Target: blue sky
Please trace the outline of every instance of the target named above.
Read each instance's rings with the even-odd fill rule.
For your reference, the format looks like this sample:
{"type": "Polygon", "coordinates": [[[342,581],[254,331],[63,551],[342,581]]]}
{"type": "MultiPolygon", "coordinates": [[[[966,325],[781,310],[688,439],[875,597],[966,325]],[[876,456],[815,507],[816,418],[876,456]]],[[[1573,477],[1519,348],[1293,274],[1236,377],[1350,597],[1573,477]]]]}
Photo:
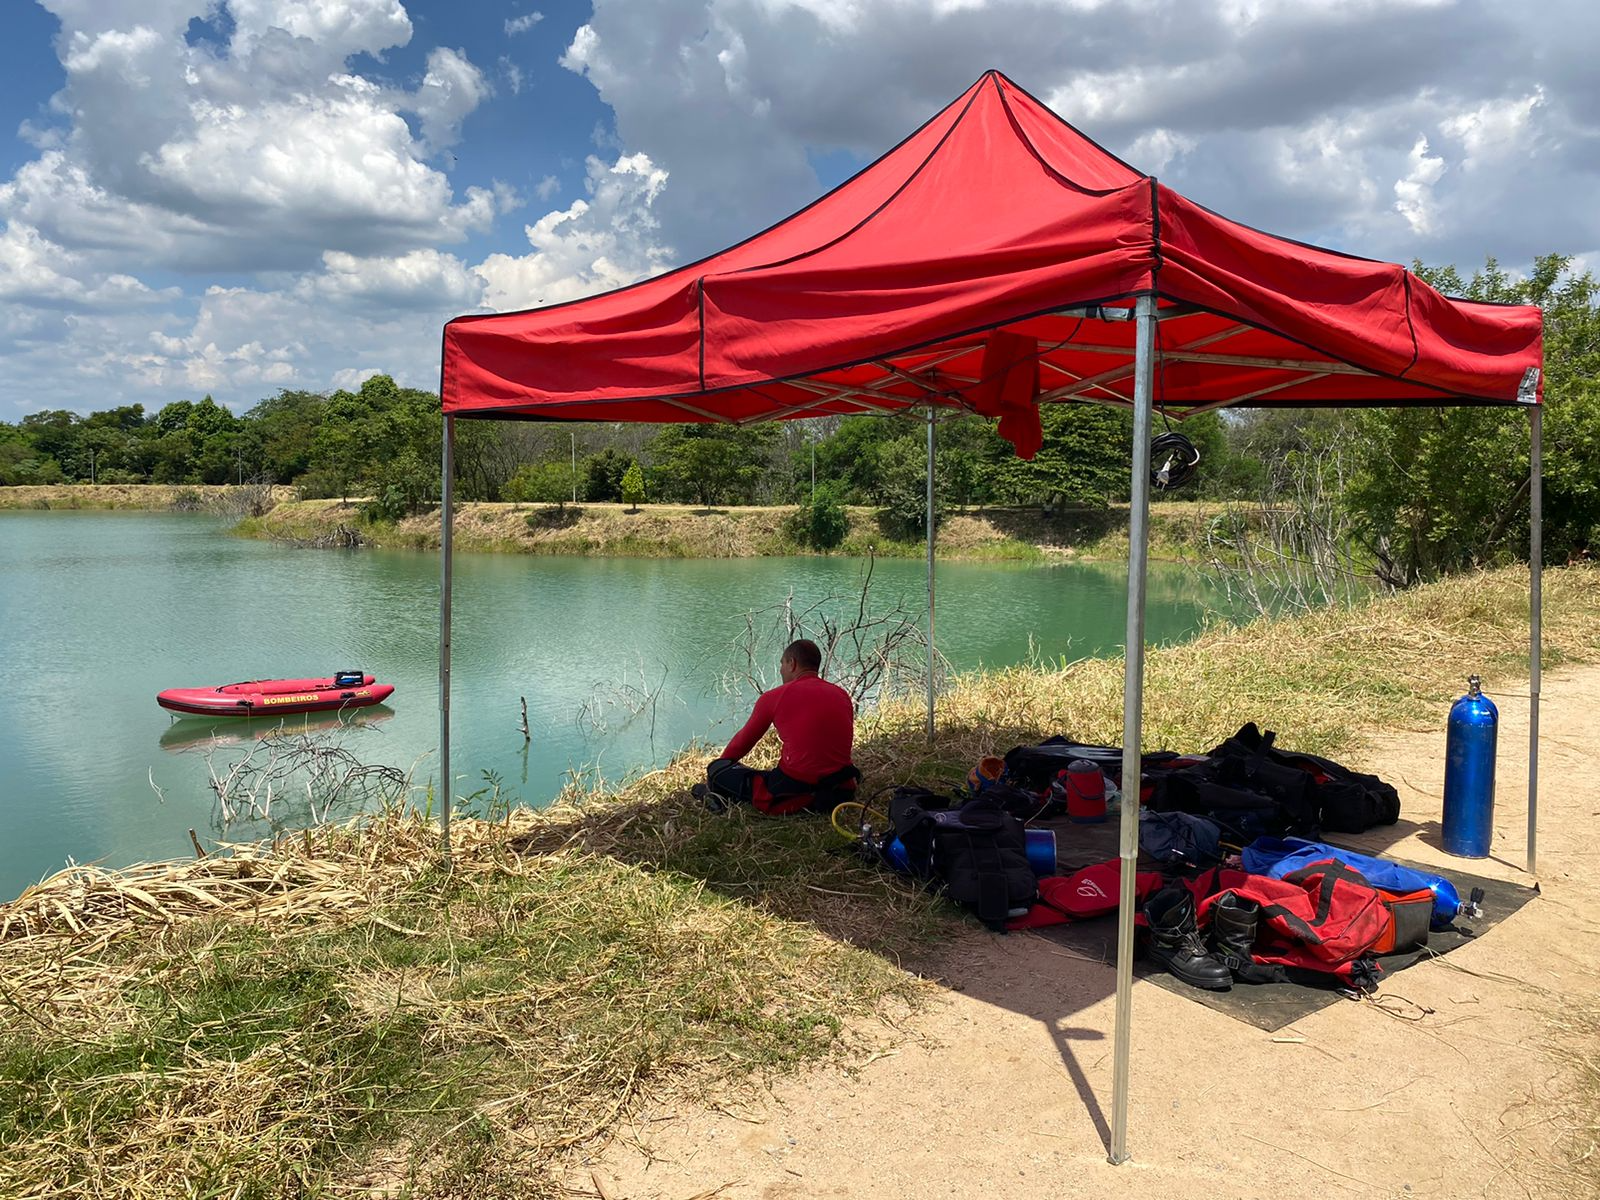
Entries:
{"type": "Polygon", "coordinates": [[[421,387],[436,382],[439,325],[454,314],[552,303],[627,283],[740,239],[803,205],[903,137],[991,66],[1003,70],[1107,147],[1206,205],[1265,229],[1375,257],[1477,266],[1490,254],[1514,268],[1553,250],[1593,263],[1600,248],[1600,87],[1588,57],[1600,36],[1593,4],[1555,0],[1531,10],[1476,0],[535,0],[6,0],[0,25],[0,421],[44,407],[92,408],[212,396],[240,411],[283,387],[329,390],[382,370],[421,387]]]}

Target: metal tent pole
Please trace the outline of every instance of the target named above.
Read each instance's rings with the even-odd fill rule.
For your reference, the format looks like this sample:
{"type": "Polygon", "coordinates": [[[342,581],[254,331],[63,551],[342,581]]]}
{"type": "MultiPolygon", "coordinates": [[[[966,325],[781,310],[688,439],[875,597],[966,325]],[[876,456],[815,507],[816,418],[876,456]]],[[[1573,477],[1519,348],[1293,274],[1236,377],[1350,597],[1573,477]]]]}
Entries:
{"type": "Polygon", "coordinates": [[[1529,409],[1530,421],[1530,641],[1529,659],[1530,679],[1530,734],[1528,772],[1528,807],[1526,869],[1531,874],[1536,873],[1537,823],[1537,794],[1542,651],[1542,405],[1536,403],[1529,409]]]}
{"type": "Polygon", "coordinates": [[[440,675],[439,679],[440,745],[441,848],[448,857],[450,851],[451,787],[450,760],[450,697],[453,530],[454,418],[445,414],[442,443],[440,639],[440,675]]]}
{"type": "Polygon", "coordinates": [[[935,735],[935,674],[936,664],[935,641],[935,516],[934,508],[935,488],[935,409],[930,404],[927,415],[926,518],[927,586],[928,596],[927,694],[926,703],[926,727],[927,739],[931,744],[935,735]]]}
{"type": "Polygon", "coordinates": [[[1150,437],[1152,424],[1154,341],[1157,321],[1155,296],[1142,296],[1137,299],[1132,444],[1132,483],[1129,524],[1129,563],[1125,659],[1119,897],[1114,1044],[1113,1108],[1109,1161],[1115,1165],[1127,1161],[1126,1135],[1128,1109],[1132,972],[1134,945],[1135,873],[1137,864],[1140,790],[1148,508],[1150,485],[1150,437]]]}

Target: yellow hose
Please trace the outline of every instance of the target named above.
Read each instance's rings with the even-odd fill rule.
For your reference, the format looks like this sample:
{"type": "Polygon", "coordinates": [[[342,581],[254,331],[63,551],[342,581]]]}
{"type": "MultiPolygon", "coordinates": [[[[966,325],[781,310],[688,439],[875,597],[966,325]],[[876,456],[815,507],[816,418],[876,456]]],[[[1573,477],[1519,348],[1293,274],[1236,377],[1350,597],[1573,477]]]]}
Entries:
{"type": "Polygon", "coordinates": [[[860,801],[846,801],[835,806],[830,818],[833,829],[847,841],[856,841],[871,833],[883,833],[889,830],[888,816],[860,801]]]}

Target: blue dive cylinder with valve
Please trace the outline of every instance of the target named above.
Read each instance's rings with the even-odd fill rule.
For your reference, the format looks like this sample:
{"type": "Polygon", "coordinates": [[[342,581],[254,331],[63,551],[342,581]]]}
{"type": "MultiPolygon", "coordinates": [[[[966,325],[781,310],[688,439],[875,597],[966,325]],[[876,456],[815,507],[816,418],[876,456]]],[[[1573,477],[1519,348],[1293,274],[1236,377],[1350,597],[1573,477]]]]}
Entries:
{"type": "Polygon", "coordinates": [[[1442,838],[1445,851],[1458,857],[1487,858],[1492,840],[1498,712],[1492,701],[1481,693],[1479,676],[1469,677],[1467,694],[1453,703],[1448,720],[1444,786],[1442,838]]]}

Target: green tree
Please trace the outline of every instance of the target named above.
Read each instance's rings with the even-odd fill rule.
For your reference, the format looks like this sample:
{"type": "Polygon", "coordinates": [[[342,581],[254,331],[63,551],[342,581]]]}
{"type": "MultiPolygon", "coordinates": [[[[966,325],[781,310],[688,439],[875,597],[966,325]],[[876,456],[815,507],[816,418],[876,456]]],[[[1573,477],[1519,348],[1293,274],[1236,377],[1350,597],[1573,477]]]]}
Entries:
{"type": "Polygon", "coordinates": [[[563,516],[571,495],[571,480],[570,465],[558,461],[527,465],[520,469],[505,486],[503,493],[514,503],[530,503],[553,504],[563,516]]]}
{"type": "Polygon", "coordinates": [[[159,483],[178,484],[198,481],[194,464],[199,451],[198,438],[186,428],[178,428],[154,439],[150,446],[152,458],[151,471],[153,480],[159,483]]]}
{"type": "Polygon", "coordinates": [[[47,459],[55,461],[67,480],[88,479],[88,460],[82,445],[82,431],[80,418],[76,414],[66,410],[50,410],[28,414],[23,417],[19,426],[22,434],[40,461],[47,459]]]}
{"type": "Polygon", "coordinates": [[[40,485],[62,482],[65,477],[58,463],[51,457],[42,455],[17,427],[0,423],[0,486],[40,485]]]}
{"type": "Polygon", "coordinates": [[[995,465],[1014,455],[1014,449],[999,436],[991,422],[972,415],[964,415],[954,420],[940,420],[936,432],[936,485],[950,502],[964,509],[975,505],[979,507],[994,500],[995,480],[995,465]]]}
{"type": "Polygon", "coordinates": [[[1128,494],[1131,417],[1124,411],[1095,405],[1046,405],[1041,408],[1043,443],[1032,461],[1018,458],[1006,443],[993,462],[993,483],[996,499],[1003,503],[1020,504],[1103,506],[1128,494]]]}
{"type": "MultiPolygon", "coordinates": [[[[885,526],[893,536],[912,538],[925,536],[927,513],[926,479],[927,475],[926,450],[912,439],[904,438],[880,444],[877,455],[878,471],[871,497],[880,505],[885,526]]],[[[945,499],[935,487],[934,519],[936,524],[942,515],[945,499]]]]}
{"type": "Polygon", "coordinates": [[[313,437],[310,452],[310,467],[315,476],[306,489],[310,493],[337,497],[346,502],[373,457],[373,437],[368,421],[370,414],[357,396],[340,390],[328,398],[322,410],[322,420],[313,437]]]}
{"type": "Polygon", "coordinates": [[[600,452],[585,459],[583,465],[583,498],[590,502],[617,502],[625,499],[622,483],[632,461],[613,447],[606,447],[600,452]]]}
{"type": "Polygon", "coordinates": [[[241,444],[238,440],[238,422],[231,412],[206,395],[190,412],[187,429],[193,436],[196,447],[193,468],[203,483],[222,484],[242,477],[241,444]]]}
{"type": "Polygon", "coordinates": [[[839,485],[831,483],[819,486],[814,497],[807,503],[799,506],[786,522],[788,534],[802,544],[821,550],[833,549],[841,544],[848,532],[848,514],[839,499],[839,485]]]}
{"type": "Polygon", "coordinates": [[[372,498],[362,511],[370,518],[393,521],[421,512],[432,506],[437,494],[439,483],[439,469],[431,460],[423,461],[413,449],[407,448],[380,465],[367,476],[372,498]]]}
{"type": "Polygon", "coordinates": [[[314,439],[323,418],[325,398],[317,392],[284,389],[276,396],[262,400],[245,414],[244,420],[255,432],[259,447],[252,465],[257,473],[264,473],[274,481],[286,483],[295,481],[310,469],[314,439]]]}
{"type": "Polygon", "coordinates": [[[637,461],[632,461],[627,468],[620,483],[620,492],[622,500],[630,505],[630,512],[637,512],[639,505],[645,497],[645,486],[644,475],[637,461]]]}
{"type": "MultiPolygon", "coordinates": [[[[1476,564],[1506,561],[1523,556],[1527,542],[1529,422],[1525,412],[1500,408],[1411,408],[1364,411],[1356,416],[1360,433],[1357,464],[1348,497],[1361,531],[1389,578],[1397,584],[1429,579],[1476,564]]],[[[1418,274],[1442,291],[1481,301],[1539,304],[1544,312],[1545,549],[1556,562],[1591,548],[1600,533],[1600,495],[1592,465],[1600,459],[1600,325],[1596,284],[1590,273],[1572,274],[1566,256],[1548,255],[1537,259],[1527,278],[1514,279],[1492,259],[1468,281],[1453,267],[1430,269],[1417,264],[1418,274]]]]}
{"type": "MultiPolygon", "coordinates": [[[[846,503],[867,503],[873,500],[879,469],[878,456],[882,447],[890,441],[909,436],[907,424],[873,416],[856,416],[843,419],[833,434],[816,444],[816,469],[819,482],[832,480],[842,484],[846,503]]],[[[796,467],[804,470],[809,480],[810,458],[808,451],[803,464],[797,462],[796,467]]]]}
{"type": "Polygon", "coordinates": [[[709,508],[719,503],[748,502],[762,476],[777,431],[768,424],[744,427],[719,424],[666,427],[651,444],[656,458],[658,474],[674,494],[709,508]]]}
{"type": "Polygon", "coordinates": [[[195,406],[191,401],[173,401],[164,406],[151,421],[159,435],[166,435],[188,429],[189,420],[195,406]]]}

